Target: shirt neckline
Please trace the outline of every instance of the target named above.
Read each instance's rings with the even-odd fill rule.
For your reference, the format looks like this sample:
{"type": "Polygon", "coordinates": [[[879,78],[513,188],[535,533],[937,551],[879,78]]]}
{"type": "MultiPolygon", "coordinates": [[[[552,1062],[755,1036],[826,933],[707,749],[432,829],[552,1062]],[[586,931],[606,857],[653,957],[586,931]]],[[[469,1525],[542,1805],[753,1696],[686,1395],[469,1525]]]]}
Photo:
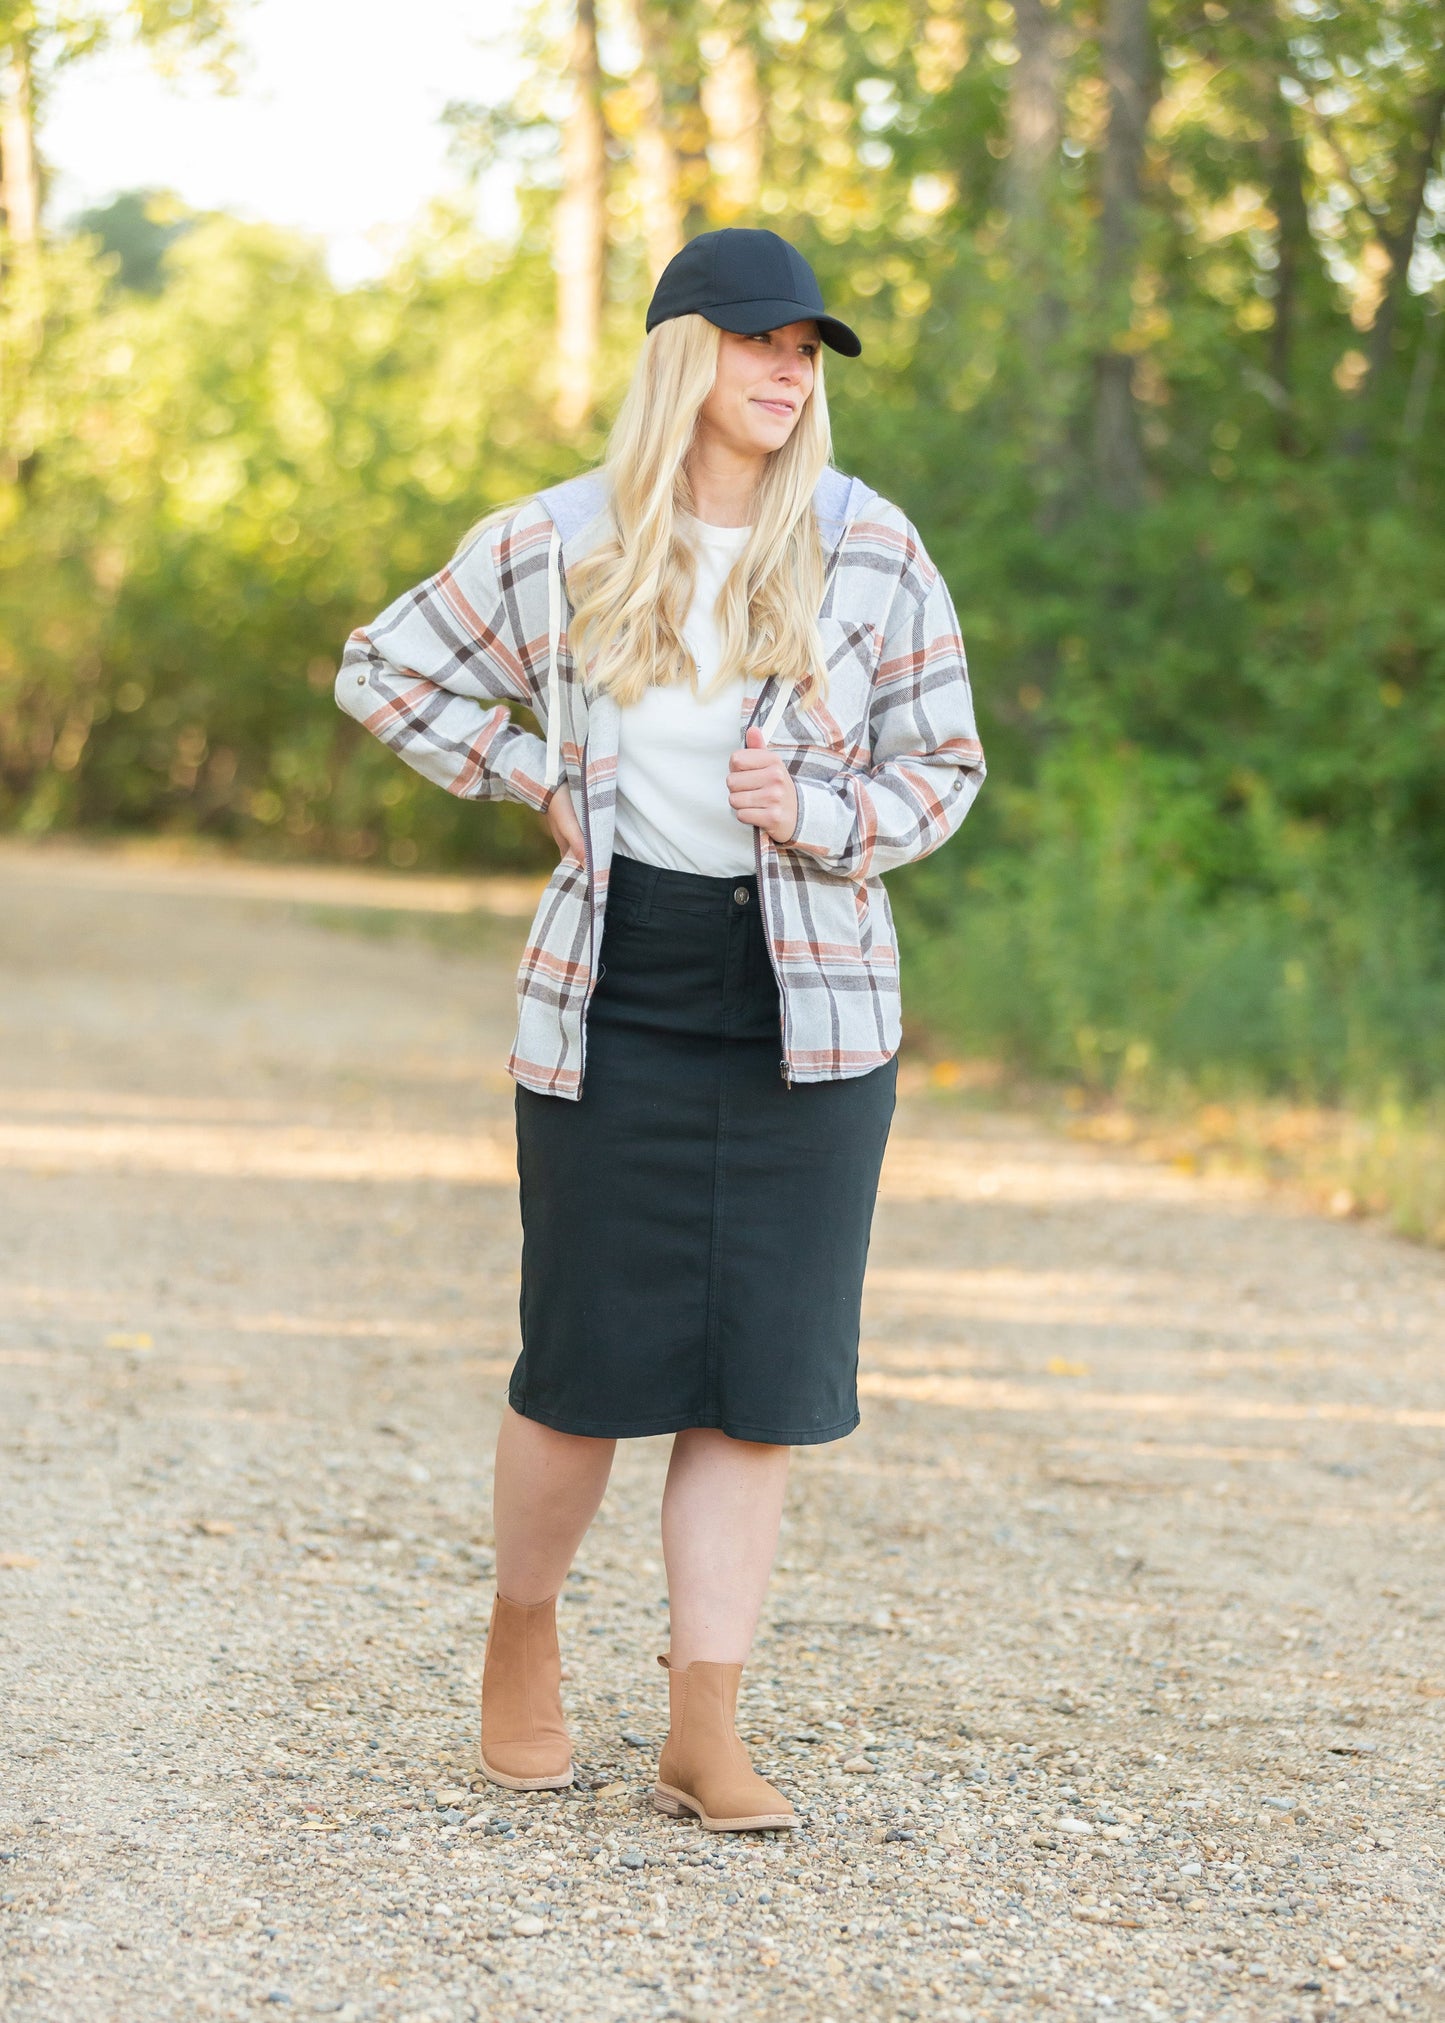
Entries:
{"type": "Polygon", "coordinates": [[[719,525],[704,521],[693,515],[683,516],[702,539],[713,539],[721,543],[744,542],[753,530],[752,524],[736,527],[719,525]]]}

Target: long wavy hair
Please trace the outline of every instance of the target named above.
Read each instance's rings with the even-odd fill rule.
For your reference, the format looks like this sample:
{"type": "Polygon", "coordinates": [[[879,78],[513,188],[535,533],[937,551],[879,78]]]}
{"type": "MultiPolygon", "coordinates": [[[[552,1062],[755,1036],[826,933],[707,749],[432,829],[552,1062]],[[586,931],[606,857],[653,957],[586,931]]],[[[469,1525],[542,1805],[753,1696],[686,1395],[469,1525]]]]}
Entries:
{"type": "MultiPolygon", "coordinates": [[[[681,635],[695,588],[695,559],[678,516],[696,512],[686,461],[695,439],[699,413],[715,382],[722,332],[702,315],[686,314],[663,321],[647,335],[609,439],[600,472],[607,482],[612,527],[606,537],[569,570],[570,648],[590,690],[610,693],[621,706],[636,702],[650,686],[692,679],[694,661],[681,635]]],[[[820,349],[814,360],[814,384],[786,443],[766,458],[753,501],[750,536],[721,589],[716,609],[722,656],[708,696],[740,673],[757,683],[773,673],[797,687],[799,703],[806,708],[826,696],[824,652],[815,621],[823,590],[825,558],[812,507],[813,489],[832,456],[820,349]]],[[[472,528],[463,545],[515,508],[503,507],[472,528]]]]}

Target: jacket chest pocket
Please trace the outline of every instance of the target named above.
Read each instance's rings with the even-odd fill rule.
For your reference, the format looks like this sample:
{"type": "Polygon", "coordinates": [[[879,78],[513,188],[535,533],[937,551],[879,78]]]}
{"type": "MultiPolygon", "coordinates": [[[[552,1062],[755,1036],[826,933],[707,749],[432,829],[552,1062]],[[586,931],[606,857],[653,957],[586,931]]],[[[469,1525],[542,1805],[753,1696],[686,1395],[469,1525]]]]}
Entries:
{"type": "Polygon", "coordinates": [[[784,719],[790,733],[803,742],[852,766],[871,763],[869,724],[873,685],[881,649],[881,636],[876,627],[862,620],[826,616],[817,621],[823,648],[827,691],[824,698],[805,709],[789,708],[784,719]]]}

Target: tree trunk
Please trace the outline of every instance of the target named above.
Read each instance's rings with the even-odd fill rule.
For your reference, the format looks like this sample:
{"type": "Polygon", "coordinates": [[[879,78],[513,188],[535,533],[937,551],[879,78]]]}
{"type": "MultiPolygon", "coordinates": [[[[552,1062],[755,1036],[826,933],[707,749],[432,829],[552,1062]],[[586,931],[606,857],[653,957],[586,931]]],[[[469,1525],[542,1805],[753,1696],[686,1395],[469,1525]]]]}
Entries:
{"type": "Polygon", "coordinates": [[[665,120],[663,81],[670,73],[670,45],[666,22],[661,18],[657,0],[625,0],[626,13],[642,56],[633,87],[639,103],[640,124],[636,142],[636,159],[645,248],[650,276],[653,283],[683,242],[677,151],[665,120]]]}
{"type": "Polygon", "coordinates": [[[1399,432],[1400,449],[1397,465],[1397,491],[1403,502],[1412,505],[1416,504],[1417,488],[1415,466],[1416,446],[1424,434],[1433,387],[1437,375],[1445,332],[1445,313],[1438,301],[1426,305],[1425,318],[1407,391],[1399,432]]]}
{"type": "Polygon", "coordinates": [[[708,157],[708,127],[702,108],[700,75],[695,72],[686,77],[684,94],[676,109],[676,153],[679,176],[679,196],[683,217],[683,235],[685,239],[709,228],[711,221],[708,208],[711,180],[711,170],[708,157]]]}
{"type": "Polygon", "coordinates": [[[1388,262],[1381,295],[1368,335],[1367,368],[1352,397],[1354,417],[1341,436],[1341,448],[1347,455],[1363,452],[1369,437],[1369,409],[1389,362],[1420,219],[1445,119],[1445,89],[1443,85],[1422,105],[1419,119],[1396,168],[1395,183],[1401,192],[1400,201],[1392,206],[1395,219],[1378,234],[1388,262]]]}
{"type": "Polygon", "coordinates": [[[35,247],[40,234],[40,191],[34,132],[32,74],[28,36],[18,30],[13,33],[3,59],[3,73],[0,77],[0,205],[11,247],[35,247]]]}
{"type": "Polygon", "coordinates": [[[0,479],[30,487],[39,466],[42,423],[33,370],[42,348],[44,327],[40,238],[40,180],[34,129],[34,98],[31,37],[24,29],[12,28],[8,42],[0,41],[0,219],[5,236],[0,258],[0,284],[7,312],[6,342],[0,346],[0,479]]]}
{"type": "Polygon", "coordinates": [[[751,48],[737,33],[719,23],[705,32],[699,41],[705,65],[700,96],[709,132],[709,156],[713,177],[713,199],[711,207],[716,222],[725,225],[754,215],[760,197],[762,174],[762,112],[755,61],[751,48]]]}
{"type": "Polygon", "coordinates": [[[1057,484],[1068,398],[1057,353],[1065,316],[1056,271],[1058,173],[1062,132],[1064,25],[1048,0],[1013,0],[1018,61],[1011,69],[1008,108],[1009,152],[1004,184],[1018,294],[1017,325],[1023,370],[1022,394],[1029,460],[1043,485],[1057,484]]]}
{"type": "Polygon", "coordinates": [[[1302,267],[1311,245],[1302,156],[1288,105],[1278,89],[1278,77],[1272,71],[1261,80],[1268,107],[1266,147],[1269,204],[1275,220],[1274,318],[1269,333],[1267,370],[1274,389],[1277,446],[1287,454],[1296,454],[1299,448],[1295,419],[1295,370],[1294,351],[1302,267]]]}
{"type": "Polygon", "coordinates": [[[568,433],[584,426],[592,415],[602,312],[606,246],[606,155],[594,0],[577,0],[569,63],[577,95],[562,134],[563,187],[554,214],[555,263],[557,274],[557,390],[555,412],[558,428],[568,433]]]}
{"type": "Polygon", "coordinates": [[[1096,356],[1094,435],[1096,477],[1103,498],[1119,508],[1134,508],[1143,501],[1145,470],[1134,385],[1134,360],[1131,345],[1132,293],[1141,225],[1141,172],[1147,123],[1157,89],[1157,65],[1146,0],[1105,0],[1101,58],[1110,111],[1101,167],[1097,283],[1097,299],[1102,339],[1096,356]]]}
{"type": "Polygon", "coordinates": [[[1015,38],[1019,61],[1011,69],[1008,117],[1010,149],[1004,187],[1008,211],[1017,238],[1024,243],[1036,241],[1046,227],[1054,189],[1062,131],[1062,32],[1057,12],[1043,0],[1014,0],[1015,38]]]}

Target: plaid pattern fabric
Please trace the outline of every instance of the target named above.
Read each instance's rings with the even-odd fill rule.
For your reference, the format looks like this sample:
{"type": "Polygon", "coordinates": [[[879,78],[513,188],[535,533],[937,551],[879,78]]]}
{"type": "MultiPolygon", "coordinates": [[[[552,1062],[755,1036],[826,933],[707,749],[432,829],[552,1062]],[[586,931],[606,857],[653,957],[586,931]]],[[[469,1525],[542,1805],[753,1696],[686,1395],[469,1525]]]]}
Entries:
{"type": "MultiPolygon", "coordinates": [[[[849,517],[835,526],[819,515],[830,557],[819,620],[830,680],[825,703],[805,711],[767,680],[744,696],[738,736],[759,720],[796,781],[799,809],[794,835],[783,846],[754,829],[760,896],[782,1004],[780,1073],[787,1082],[846,1078],[878,1067],[897,1051],[902,1029],[897,940],[882,874],[937,849],[959,826],[985,777],[962,641],[949,591],[903,512],[864,486],[825,473],[848,493],[849,517]]],[[[511,704],[523,705],[546,727],[549,670],[548,575],[559,498],[597,481],[591,475],[536,498],[474,539],[443,570],[402,595],[349,639],[335,687],[338,704],[418,771],[458,796],[480,799],[514,798],[540,810],[547,802],[545,741],[512,720],[511,704]]],[[[619,709],[609,696],[585,692],[563,636],[558,655],[561,763],[586,840],[586,863],[563,859],[546,882],[517,974],[518,1020],[507,1071],[537,1092],[579,1098],[585,1069],[586,1011],[596,979],[615,827],[619,709]]],[[[562,571],[605,530],[605,509],[561,542],[562,571]]]]}

